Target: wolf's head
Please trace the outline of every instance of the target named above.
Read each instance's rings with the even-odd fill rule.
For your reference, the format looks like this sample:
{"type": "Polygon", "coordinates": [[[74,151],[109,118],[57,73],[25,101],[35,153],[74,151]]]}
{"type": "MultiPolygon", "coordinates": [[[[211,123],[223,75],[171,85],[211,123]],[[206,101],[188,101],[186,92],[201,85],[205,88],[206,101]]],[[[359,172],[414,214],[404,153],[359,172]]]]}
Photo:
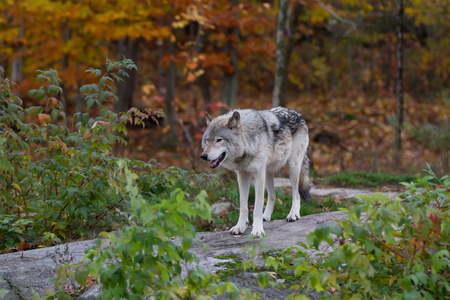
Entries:
{"type": "Polygon", "coordinates": [[[237,148],[234,145],[239,133],[241,124],[239,111],[235,111],[213,119],[207,112],[205,112],[207,127],[202,140],[202,147],[205,151],[201,154],[201,158],[208,162],[211,168],[214,169],[218,167],[228,158],[235,156],[237,148]]]}

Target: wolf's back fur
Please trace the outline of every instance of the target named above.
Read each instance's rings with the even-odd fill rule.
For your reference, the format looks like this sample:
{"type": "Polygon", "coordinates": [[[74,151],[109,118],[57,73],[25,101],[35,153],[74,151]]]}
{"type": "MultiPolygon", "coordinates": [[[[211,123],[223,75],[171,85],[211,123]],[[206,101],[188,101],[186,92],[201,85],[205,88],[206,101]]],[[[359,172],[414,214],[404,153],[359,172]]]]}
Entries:
{"type": "Polygon", "coordinates": [[[270,220],[273,209],[275,198],[273,180],[275,173],[285,165],[289,166],[293,200],[291,211],[287,218],[288,221],[294,221],[300,217],[300,197],[307,202],[310,198],[309,160],[306,154],[309,141],[307,125],[303,117],[297,110],[278,107],[270,110],[259,111],[251,110],[235,110],[216,118],[207,120],[208,126],[203,136],[202,145],[204,151],[201,157],[210,163],[211,168],[215,168],[221,165],[226,168],[237,172],[241,199],[240,217],[237,225],[231,229],[231,233],[238,234],[245,230],[248,219],[248,190],[251,178],[255,178],[255,187],[256,193],[254,219],[252,234],[257,235],[265,234],[262,228],[262,208],[264,201],[264,186],[268,192],[268,202],[264,214],[264,220],[270,220]]]}

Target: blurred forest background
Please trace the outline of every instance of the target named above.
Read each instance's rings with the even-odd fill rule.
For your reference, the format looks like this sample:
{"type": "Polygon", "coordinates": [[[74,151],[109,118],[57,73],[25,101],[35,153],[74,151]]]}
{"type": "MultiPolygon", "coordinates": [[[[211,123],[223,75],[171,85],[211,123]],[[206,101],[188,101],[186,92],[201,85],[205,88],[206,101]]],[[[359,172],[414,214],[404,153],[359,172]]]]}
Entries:
{"type": "Polygon", "coordinates": [[[80,86],[96,80],[84,71],[90,68],[105,68],[105,57],[118,60],[125,56],[136,63],[138,70],[129,72],[129,80],[118,84],[119,102],[109,104],[116,112],[127,111],[130,107],[164,109],[166,117],[159,126],[150,123],[144,128],[131,129],[127,147],[116,148],[116,154],[144,160],[157,159],[164,166],[172,165],[204,172],[209,167],[199,159],[201,137],[205,127],[204,110],[215,116],[231,108],[266,109],[278,104],[299,110],[308,122],[311,142],[309,150],[315,170],[320,176],[346,170],[400,173],[413,173],[430,163],[437,173],[448,173],[450,140],[450,0],[299,0],[257,1],[221,0],[78,0],[2,0],[0,4],[0,66],[5,69],[6,76],[18,84],[16,92],[24,101],[26,107],[36,105],[26,92],[37,87],[36,70],[54,69],[58,71],[64,83],[61,98],[67,115],[87,110],[85,101],[79,92],[80,86]],[[396,132],[400,134],[397,157],[394,150],[396,132]],[[403,102],[403,111],[397,108],[403,102]]]}

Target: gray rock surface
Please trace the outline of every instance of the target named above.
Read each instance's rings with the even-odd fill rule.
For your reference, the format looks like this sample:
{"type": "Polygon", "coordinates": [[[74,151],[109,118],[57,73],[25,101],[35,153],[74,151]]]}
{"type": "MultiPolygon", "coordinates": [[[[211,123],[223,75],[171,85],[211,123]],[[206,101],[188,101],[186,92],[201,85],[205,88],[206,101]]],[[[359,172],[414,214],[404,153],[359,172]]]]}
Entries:
{"type": "MultiPolygon", "coordinates": [[[[284,220],[277,220],[263,223],[267,238],[254,238],[250,236],[251,228],[247,228],[246,234],[234,236],[226,232],[213,232],[197,233],[199,242],[190,249],[200,258],[200,266],[211,272],[218,272],[225,268],[223,263],[230,262],[229,257],[234,257],[241,261],[248,260],[250,251],[253,247],[258,254],[253,260],[258,265],[264,265],[264,260],[260,254],[265,251],[281,250],[297,246],[299,242],[305,242],[308,233],[317,227],[346,217],[345,212],[332,212],[306,216],[295,222],[289,223],[284,220]],[[203,244],[207,244],[207,251],[203,252],[203,244]]],[[[46,290],[54,289],[49,279],[55,275],[55,269],[58,264],[65,262],[77,263],[83,258],[84,250],[93,246],[94,241],[81,241],[73,243],[23,252],[0,255],[0,287],[10,291],[3,299],[8,300],[32,299],[32,289],[41,294],[46,290]]],[[[312,187],[311,194],[321,197],[351,198],[361,194],[369,195],[374,193],[366,190],[346,189],[339,188],[333,189],[321,189],[312,187]]],[[[281,300],[285,295],[281,292],[268,289],[260,291],[251,272],[242,272],[232,278],[238,287],[248,287],[255,291],[262,292],[269,298],[278,293],[281,300]]],[[[80,299],[95,299],[99,292],[98,287],[94,287],[83,295],[80,299]]],[[[275,183],[276,187],[285,187],[290,185],[288,179],[276,178],[275,183]]],[[[219,213],[230,204],[223,202],[214,206],[214,213],[219,213]]],[[[396,193],[387,193],[389,197],[394,197],[396,193]]]]}
{"type": "Polygon", "coordinates": [[[211,205],[211,213],[218,215],[220,215],[222,212],[227,210],[231,205],[231,203],[229,202],[219,202],[211,205]]]}
{"type": "MultiPolygon", "coordinates": [[[[376,193],[368,190],[359,189],[339,188],[324,188],[312,187],[311,192],[312,195],[320,197],[334,197],[342,199],[349,198],[354,198],[359,195],[372,195],[376,193]]],[[[276,187],[290,187],[289,179],[285,178],[275,178],[274,183],[276,187]]],[[[381,194],[386,194],[389,198],[393,198],[398,194],[395,192],[386,192],[381,194]]]]}
{"type": "MultiPolygon", "coordinates": [[[[224,269],[224,266],[218,266],[218,264],[231,261],[227,257],[233,256],[241,260],[249,259],[249,250],[243,250],[245,246],[254,247],[258,254],[264,251],[279,250],[297,246],[300,241],[305,242],[307,234],[319,225],[331,223],[335,220],[345,218],[346,214],[342,212],[332,212],[306,216],[295,222],[290,223],[283,220],[277,220],[265,223],[266,238],[254,238],[250,237],[251,228],[247,229],[246,234],[234,236],[227,232],[213,232],[197,233],[199,242],[190,249],[200,258],[200,266],[211,272],[216,272],[224,269]],[[207,245],[207,251],[203,252],[202,242],[207,245]]],[[[48,280],[55,275],[56,264],[64,262],[76,263],[81,260],[85,250],[93,245],[94,241],[81,241],[63,245],[27,251],[15,253],[0,255],[0,288],[7,288],[10,292],[2,299],[9,300],[32,299],[32,289],[41,294],[46,290],[53,289],[53,284],[48,280]]],[[[89,290],[91,294],[85,295],[80,299],[95,299],[98,292],[89,290]]],[[[242,275],[236,276],[236,285],[241,286],[247,281],[242,279],[242,275]]],[[[257,254],[255,263],[262,265],[265,261],[257,254]]],[[[254,288],[258,291],[258,287],[254,284],[254,288]]],[[[270,294],[274,291],[266,291],[270,294]]]]}
{"type": "Polygon", "coordinates": [[[81,295],[77,300],[97,300],[99,293],[100,295],[101,289],[99,285],[98,285],[96,285],[81,295]]]}
{"type": "Polygon", "coordinates": [[[80,261],[84,254],[84,250],[94,245],[93,241],[80,241],[51,247],[38,249],[23,252],[19,252],[0,255],[0,287],[10,291],[3,299],[7,300],[12,299],[24,300],[32,299],[32,290],[40,294],[47,290],[53,289],[53,284],[48,280],[55,275],[55,269],[58,264],[67,262],[76,263],[80,261]],[[69,251],[65,252],[67,246],[69,251]]]}

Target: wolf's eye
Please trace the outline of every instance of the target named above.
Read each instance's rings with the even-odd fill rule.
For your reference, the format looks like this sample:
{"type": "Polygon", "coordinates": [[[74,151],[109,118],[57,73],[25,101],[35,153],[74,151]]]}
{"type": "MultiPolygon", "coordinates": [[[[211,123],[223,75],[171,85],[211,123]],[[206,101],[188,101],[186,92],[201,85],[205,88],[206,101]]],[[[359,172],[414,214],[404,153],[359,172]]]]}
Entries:
{"type": "Polygon", "coordinates": [[[218,142],[220,142],[224,139],[220,138],[219,138],[215,141],[218,142]]]}

